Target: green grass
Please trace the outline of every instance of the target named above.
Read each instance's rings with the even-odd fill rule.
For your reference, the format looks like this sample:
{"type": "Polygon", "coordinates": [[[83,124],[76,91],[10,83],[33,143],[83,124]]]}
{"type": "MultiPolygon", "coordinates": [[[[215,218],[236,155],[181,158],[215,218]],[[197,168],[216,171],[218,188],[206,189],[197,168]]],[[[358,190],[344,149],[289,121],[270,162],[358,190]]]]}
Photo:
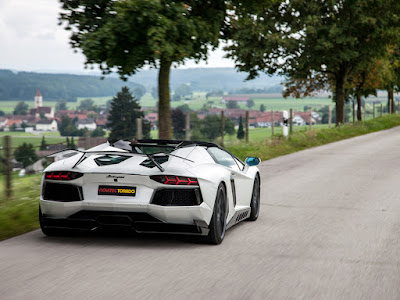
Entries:
{"type": "Polygon", "coordinates": [[[400,115],[396,114],[394,115],[386,115],[382,117],[353,124],[347,124],[330,129],[313,127],[314,129],[310,131],[298,131],[293,133],[287,140],[280,134],[263,141],[252,141],[248,143],[242,142],[231,143],[226,146],[229,150],[243,160],[247,156],[252,156],[259,157],[263,160],[267,160],[276,157],[292,153],[306,149],[365,134],[394,127],[400,125],[400,115]]]}
{"type": "Polygon", "coordinates": [[[4,198],[4,176],[0,177],[1,186],[0,187],[0,240],[2,240],[28,232],[33,230],[39,228],[38,217],[39,197],[40,191],[39,191],[41,175],[32,175],[21,177],[14,175],[13,178],[13,199],[6,201],[4,198]]]}

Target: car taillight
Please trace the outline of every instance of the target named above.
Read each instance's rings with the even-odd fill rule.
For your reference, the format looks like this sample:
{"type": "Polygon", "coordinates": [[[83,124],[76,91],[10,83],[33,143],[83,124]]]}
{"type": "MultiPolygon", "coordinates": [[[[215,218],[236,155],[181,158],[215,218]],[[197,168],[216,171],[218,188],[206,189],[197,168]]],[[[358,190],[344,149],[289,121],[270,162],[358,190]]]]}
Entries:
{"type": "Polygon", "coordinates": [[[170,185],[182,185],[199,186],[197,178],[187,177],[183,176],[165,175],[153,175],[155,176],[150,176],[151,179],[163,184],[170,185]]]}
{"type": "Polygon", "coordinates": [[[53,172],[46,172],[45,175],[45,179],[54,180],[63,180],[65,181],[74,180],[83,176],[83,174],[82,173],[66,171],[57,171],[53,172]]]}

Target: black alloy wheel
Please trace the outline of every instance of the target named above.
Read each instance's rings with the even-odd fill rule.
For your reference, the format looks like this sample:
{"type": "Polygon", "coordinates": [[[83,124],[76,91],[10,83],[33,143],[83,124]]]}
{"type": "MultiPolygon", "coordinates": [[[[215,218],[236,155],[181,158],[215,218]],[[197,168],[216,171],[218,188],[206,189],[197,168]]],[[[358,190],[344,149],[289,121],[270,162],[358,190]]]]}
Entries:
{"type": "Polygon", "coordinates": [[[223,184],[220,184],[218,188],[215,202],[214,206],[213,215],[211,220],[209,229],[210,229],[209,233],[207,237],[209,243],[214,244],[220,244],[224,238],[226,230],[227,206],[227,201],[225,188],[223,184]]]}
{"type": "Polygon", "coordinates": [[[254,182],[252,195],[250,207],[251,209],[250,217],[247,219],[250,221],[256,221],[259,215],[260,203],[260,180],[258,175],[257,175],[254,182]]]}

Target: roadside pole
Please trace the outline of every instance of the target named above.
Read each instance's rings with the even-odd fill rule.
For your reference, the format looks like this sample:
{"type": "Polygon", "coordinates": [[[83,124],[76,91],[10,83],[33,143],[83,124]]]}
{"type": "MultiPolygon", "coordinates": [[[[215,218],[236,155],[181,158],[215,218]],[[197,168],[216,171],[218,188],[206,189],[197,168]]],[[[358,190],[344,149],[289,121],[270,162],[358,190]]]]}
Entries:
{"type": "Polygon", "coordinates": [[[221,111],[221,145],[223,148],[224,144],[224,133],[225,135],[224,127],[225,123],[224,118],[224,111],[221,111]]]}
{"type": "Polygon", "coordinates": [[[274,136],[274,114],[272,109],[271,112],[271,136],[274,136]]]}
{"type": "Polygon", "coordinates": [[[10,200],[12,196],[12,188],[11,190],[12,185],[11,168],[11,136],[6,135],[8,136],[4,136],[4,142],[5,154],[4,165],[5,169],[4,170],[6,178],[5,185],[5,198],[6,200],[10,200]]]}
{"type": "Polygon", "coordinates": [[[364,117],[363,119],[365,122],[366,118],[366,103],[364,98],[363,110],[364,108],[364,117]]]}
{"type": "Polygon", "coordinates": [[[143,125],[142,118],[137,118],[136,121],[136,139],[138,140],[143,138],[142,123],[143,125]]]}
{"type": "Polygon", "coordinates": [[[289,134],[292,134],[293,132],[293,109],[290,109],[289,122],[289,126],[290,126],[289,130],[289,134]]]}
{"type": "Polygon", "coordinates": [[[185,126],[185,140],[189,141],[191,139],[190,132],[190,110],[188,110],[186,111],[185,126]]]}
{"type": "Polygon", "coordinates": [[[381,102],[380,116],[381,118],[383,114],[383,105],[381,102]]]}
{"type": "Polygon", "coordinates": [[[331,128],[332,118],[332,108],[331,104],[329,104],[328,119],[329,128],[331,128]]]}
{"type": "Polygon", "coordinates": [[[309,123],[309,130],[312,130],[312,123],[311,125],[312,121],[312,107],[310,107],[309,123]]]}
{"type": "Polygon", "coordinates": [[[373,103],[373,120],[375,117],[375,103],[373,103]]]}
{"type": "Polygon", "coordinates": [[[246,143],[250,142],[249,141],[249,111],[246,111],[246,128],[245,135],[246,143]]]}
{"type": "Polygon", "coordinates": [[[353,98],[352,105],[352,111],[353,123],[355,123],[355,103],[353,98]]]}

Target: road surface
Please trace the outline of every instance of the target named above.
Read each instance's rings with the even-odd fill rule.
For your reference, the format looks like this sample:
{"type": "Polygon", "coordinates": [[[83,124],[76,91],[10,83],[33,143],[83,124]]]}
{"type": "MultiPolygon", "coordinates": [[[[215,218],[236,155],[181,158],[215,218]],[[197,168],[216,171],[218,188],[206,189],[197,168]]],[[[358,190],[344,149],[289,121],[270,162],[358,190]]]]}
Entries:
{"type": "Polygon", "coordinates": [[[260,218],[255,222],[244,222],[230,229],[221,245],[213,246],[195,243],[187,239],[154,236],[136,237],[86,236],[71,238],[47,238],[38,230],[0,243],[0,299],[7,299],[294,299],[400,299],[400,127],[393,129],[327,145],[263,162],[260,167],[262,180],[262,202],[260,218]]]}

